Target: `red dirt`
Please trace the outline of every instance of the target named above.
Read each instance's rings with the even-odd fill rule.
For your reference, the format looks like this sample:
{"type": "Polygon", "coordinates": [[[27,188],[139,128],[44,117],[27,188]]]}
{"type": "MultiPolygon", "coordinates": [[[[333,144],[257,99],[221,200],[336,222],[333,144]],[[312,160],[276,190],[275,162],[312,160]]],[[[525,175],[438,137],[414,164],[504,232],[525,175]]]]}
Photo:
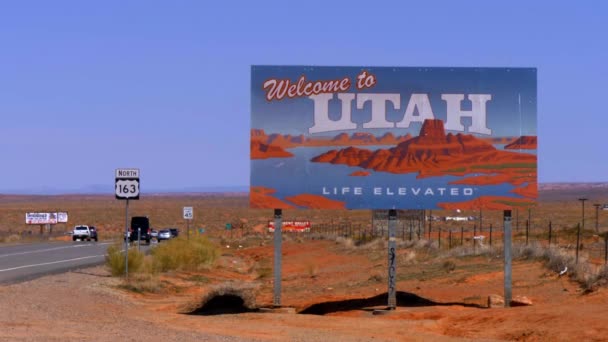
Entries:
{"type": "MultiPolygon", "coordinates": [[[[424,255],[424,250],[398,249],[397,290],[407,292],[438,303],[453,303],[446,305],[401,306],[387,315],[374,316],[370,310],[361,307],[320,316],[272,313],[253,313],[212,316],[181,315],[183,308],[200,302],[200,298],[217,284],[258,284],[256,301],[259,306],[272,305],[272,277],[259,278],[247,270],[257,262],[272,262],[272,246],[260,246],[234,250],[232,245],[225,249],[216,269],[194,273],[174,273],[163,276],[161,280],[179,290],[153,294],[137,294],[116,288],[118,279],[105,277],[100,268],[47,277],[21,284],[0,287],[0,302],[6,305],[0,312],[1,331],[0,339],[15,340],[118,340],[223,340],[222,336],[269,341],[299,340],[314,341],[382,341],[415,340],[444,341],[465,339],[547,341],[602,341],[608,334],[608,327],[605,322],[608,291],[604,288],[585,295],[576,284],[545,269],[537,262],[515,261],[513,265],[513,296],[527,296],[533,301],[533,306],[484,309],[489,294],[503,294],[502,260],[475,256],[451,259],[456,267],[451,273],[439,267],[444,260],[405,258],[408,254],[424,255]],[[209,281],[203,284],[194,284],[186,280],[198,274],[209,281]],[[77,318],[90,323],[85,325],[70,324],[77,318]]],[[[301,310],[311,305],[329,301],[368,298],[386,292],[386,249],[381,245],[377,248],[357,247],[332,241],[284,242],[283,247],[282,304],[301,310]]]]}

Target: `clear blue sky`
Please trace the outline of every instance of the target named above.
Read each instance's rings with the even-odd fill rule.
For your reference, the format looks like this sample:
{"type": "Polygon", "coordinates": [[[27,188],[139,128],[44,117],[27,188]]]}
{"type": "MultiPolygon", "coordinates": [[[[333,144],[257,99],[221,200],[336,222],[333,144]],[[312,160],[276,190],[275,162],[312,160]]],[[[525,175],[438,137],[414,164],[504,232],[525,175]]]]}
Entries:
{"type": "Polygon", "coordinates": [[[0,6],[0,151],[2,166],[0,191],[49,187],[75,189],[93,184],[113,186],[115,167],[140,167],[143,188],[166,189],[199,186],[247,185],[249,181],[250,65],[322,65],[537,67],[538,74],[539,181],[608,181],[606,134],[608,127],[608,43],[608,5],[604,2],[495,1],[343,1],[268,2],[264,1],[55,1],[3,1],[0,6]]]}

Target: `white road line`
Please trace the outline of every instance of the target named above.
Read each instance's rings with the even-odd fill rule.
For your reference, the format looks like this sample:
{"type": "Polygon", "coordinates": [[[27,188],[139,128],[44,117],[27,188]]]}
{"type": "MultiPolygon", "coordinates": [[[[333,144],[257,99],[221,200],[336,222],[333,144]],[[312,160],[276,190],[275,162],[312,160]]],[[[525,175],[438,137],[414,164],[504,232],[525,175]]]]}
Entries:
{"type": "Polygon", "coordinates": [[[0,255],[0,258],[4,257],[21,255],[38,253],[56,250],[74,248],[78,248],[92,246],[105,245],[112,244],[112,242],[106,242],[108,243],[87,244],[76,245],[60,247],[57,247],[46,249],[31,251],[20,252],[0,255]]]}
{"type": "Polygon", "coordinates": [[[99,255],[83,257],[57,261],[44,263],[30,265],[26,265],[7,269],[0,270],[0,272],[4,272],[9,271],[26,268],[49,265],[53,264],[69,262],[73,261],[86,259],[100,257],[105,257],[105,253],[104,255],[99,255]]]}

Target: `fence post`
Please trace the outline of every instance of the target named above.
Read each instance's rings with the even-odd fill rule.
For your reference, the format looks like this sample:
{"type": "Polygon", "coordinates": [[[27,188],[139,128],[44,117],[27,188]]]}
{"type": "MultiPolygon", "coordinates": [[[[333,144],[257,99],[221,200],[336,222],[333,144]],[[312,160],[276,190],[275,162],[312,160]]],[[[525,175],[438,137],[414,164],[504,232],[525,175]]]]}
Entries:
{"type": "Polygon", "coordinates": [[[529,233],[529,222],[530,221],[526,220],[526,245],[528,245],[529,233]]]}
{"type": "Polygon", "coordinates": [[[607,264],[608,266],[608,233],[604,233],[604,264],[607,264]]]}
{"type": "Polygon", "coordinates": [[[452,245],[452,232],[450,228],[449,233],[449,248],[451,251],[452,245]]]}
{"type": "Polygon", "coordinates": [[[490,247],[492,247],[492,235],[493,229],[492,224],[490,224],[489,229],[490,229],[490,233],[488,234],[490,234],[489,238],[490,242],[489,240],[490,247]]]}
{"type": "Polygon", "coordinates": [[[550,220],[549,225],[549,247],[551,247],[552,233],[552,223],[550,220]]]}
{"type": "Polygon", "coordinates": [[[438,249],[441,249],[441,229],[440,227],[436,228],[438,229],[438,249]]]}
{"type": "Polygon", "coordinates": [[[576,251],[576,264],[578,264],[579,252],[580,233],[580,224],[581,223],[577,224],[577,234],[576,251]]]}
{"type": "Polygon", "coordinates": [[[464,237],[464,228],[465,227],[461,226],[461,246],[465,245],[464,244],[463,235],[464,237]]]}

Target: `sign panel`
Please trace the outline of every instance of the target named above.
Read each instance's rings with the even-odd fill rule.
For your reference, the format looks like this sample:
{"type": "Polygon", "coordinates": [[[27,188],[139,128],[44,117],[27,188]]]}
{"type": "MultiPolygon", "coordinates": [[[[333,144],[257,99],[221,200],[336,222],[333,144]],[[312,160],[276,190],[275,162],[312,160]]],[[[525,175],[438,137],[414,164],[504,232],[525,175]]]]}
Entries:
{"type": "Polygon", "coordinates": [[[193,218],[193,207],[183,207],[183,218],[187,220],[192,220],[193,218]]]}
{"type": "MultiPolygon", "coordinates": [[[[310,221],[282,221],[281,230],[283,232],[310,232],[311,226],[310,221]]],[[[270,220],[268,223],[268,228],[269,232],[274,232],[274,228],[275,222],[270,220]]]]}
{"type": "Polygon", "coordinates": [[[57,212],[57,222],[60,223],[67,223],[68,221],[68,213],[66,212],[57,212]]]}
{"type": "Polygon", "coordinates": [[[536,68],[436,68],[253,66],[251,77],[251,173],[250,205],[254,208],[384,209],[503,209],[534,204],[537,194],[537,127],[536,68]]]}
{"type": "Polygon", "coordinates": [[[38,225],[43,224],[57,224],[57,213],[27,213],[26,212],[25,217],[26,224],[38,225]]]}
{"type": "Polygon", "coordinates": [[[117,199],[128,199],[135,200],[139,199],[139,173],[140,175],[139,169],[129,168],[123,169],[115,169],[115,195],[117,199]]]}

